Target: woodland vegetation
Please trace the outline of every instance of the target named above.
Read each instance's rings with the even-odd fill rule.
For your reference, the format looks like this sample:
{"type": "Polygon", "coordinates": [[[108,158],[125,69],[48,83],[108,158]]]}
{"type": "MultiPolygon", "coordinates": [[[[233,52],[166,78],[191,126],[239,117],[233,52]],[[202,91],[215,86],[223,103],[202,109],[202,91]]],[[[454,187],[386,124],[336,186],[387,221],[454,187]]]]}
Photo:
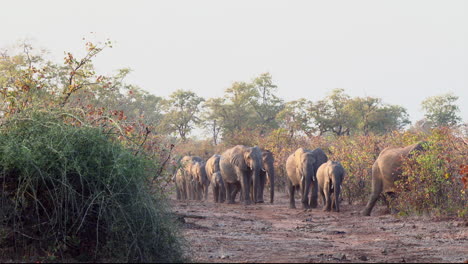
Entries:
{"type": "Polygon", "coordinates": [[[171,165],[175,157],[190,154],[206,158],[236,144],[257,145],[274,153],[277,170],[277,189],[284,190],[286,177],[284,166],[287,156],[299,147],[322,148],[331,159],[340,161],[348,173],[343,186],[343,199],[349,203],[365,203],[370,193],[371,167],[381,150],[388,146],[404,146],[423,140],[429,142],[430,149],[423,154],[406,161],[402,169],[404,177],[397,183],[400,194],[391,204],[401,214],[430,214],[468,217],[468,156],[467,127],[458,115],[457,95],[447,94],[428,98],[421,103],[426,118],[411,125],[405,107],[385,104],[381,98],[348,96],[344,89],[334,89],[324,98],[304,98],[286,102],[276,95],[278,89],[269,73],[264,73],[250,81],[234,82],[221,98],[203,98],[188,90],[178,90],[166,98],[151,94],[143,89],[124,82],[129,69],[123,69],[113,76],[99,75],[93,67],[93,58],[113,44],[108,41],[100,44],[86,43],[86,53],[81,59],[67,52],[62,63],[47,61],[44,54],[28,44],[22,44],[18,53],[3,51],[0,55],[0,181],[2,185],[0,211],[0,255],[41,257],[50,260],[72,257],[79,260],[158,261],[181,261],[183,242],[173,222],[165,198],[172,190],[168,188],[172,175],[171,165]],[[189,136],[198,127],[206,132],[206,139],[194,139],[189,136]],[[90,232],[97,237],[76,235],[90,232]]]}

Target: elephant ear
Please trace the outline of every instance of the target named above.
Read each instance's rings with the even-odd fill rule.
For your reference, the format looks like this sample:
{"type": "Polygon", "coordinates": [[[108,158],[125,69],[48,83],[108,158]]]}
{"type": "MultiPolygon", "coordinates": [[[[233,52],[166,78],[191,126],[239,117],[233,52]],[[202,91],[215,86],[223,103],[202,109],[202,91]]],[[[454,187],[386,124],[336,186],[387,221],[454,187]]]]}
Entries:
{"type": "Polygon", "coordinates": [[[293,155],[294,155],[294,161],[297,168],[302,161],[301,159],[303,152],[304,154],[304,149],[302,148],[300,148],[296,150],[293,155]]]}
{"type": "Polygon", "coordinates": [[[237,167],[241,169],[242,170],[247,170],[248,168],[247,164],[245,162],[244,156],[240,153],[236,153],[238,154],[233,154],[231,160],[231,164],[232,164],[237,167]]]}

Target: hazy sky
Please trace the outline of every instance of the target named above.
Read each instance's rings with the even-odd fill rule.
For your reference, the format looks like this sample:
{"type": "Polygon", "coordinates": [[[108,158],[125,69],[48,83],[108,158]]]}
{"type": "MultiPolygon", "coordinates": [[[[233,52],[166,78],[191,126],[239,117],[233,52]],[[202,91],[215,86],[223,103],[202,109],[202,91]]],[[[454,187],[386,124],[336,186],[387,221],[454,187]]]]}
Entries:
{"type": "Polygon", "coordinates": [[[167,96],[177,89],[191,90],[204,97],[219,97],[235,81],[249,81],[263,72],[270,72],[279,88],[278,95],[287,101],[303,97],[314,101],[323,98],[334,88],[343,88],[352,96],[373,96],[382,98],[385,103],[398,104],[407,108],[413,122],[423,117],[420,102],[427,97],[451,92],[460,97],[458,101],[463,119],[468,122],[468,1],[300,1],[296,0],[278,1],[239,1],[202,1],[104,0],[78,1],[53,0],[11,1],[0,1],[0,49],[9,48],[19,40],[26,38],[32,39],[34,46],[46,48],[54,61],[62,63],[64,50],[79,54],[84,52],[84,37],[102,42],[108,38],[115,42],[114,48],[107,50],[96,59],[98,73],[111,73],[119,68],[130,67],[133,71],[127,81],[160,96],[167,96]]]}

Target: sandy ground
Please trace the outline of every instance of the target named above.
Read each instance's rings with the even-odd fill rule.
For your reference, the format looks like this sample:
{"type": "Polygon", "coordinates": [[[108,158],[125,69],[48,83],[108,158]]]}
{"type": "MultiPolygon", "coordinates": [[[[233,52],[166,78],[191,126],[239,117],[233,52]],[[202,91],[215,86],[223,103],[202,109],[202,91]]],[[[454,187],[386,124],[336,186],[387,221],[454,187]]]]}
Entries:
{"type": "MultiPolygon", "coordinates": [[[[177,214],[184,216],[181,223],[185,237],[190,247],[190,258],[196,262],[455,262],[462,263],[468,261],[468,221],[457,219],[437,219],[426,217],[398,217],[385,213],[386,209],[378,205],[369,218],[358,215],[363,206],[342,204],[342,212],[324,212],[319,208],[308,211],[288,208],[288,194],[280,193],[276,195],[274,204],[264,204],[245,206],[241,204],[214,204],[212,200],[204,201],[171,201],[177,214]]],[[[300,202],[296,199],[296,206],[300,206],[300,202]]]]}

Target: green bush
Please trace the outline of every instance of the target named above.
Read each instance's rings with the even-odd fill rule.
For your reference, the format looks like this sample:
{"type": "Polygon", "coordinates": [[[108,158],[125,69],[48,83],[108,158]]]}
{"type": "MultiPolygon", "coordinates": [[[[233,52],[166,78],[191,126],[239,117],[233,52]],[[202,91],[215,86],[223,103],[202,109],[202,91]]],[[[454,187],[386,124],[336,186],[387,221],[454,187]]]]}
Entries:
{"type": "Polygon", "coordinates": [[[66,124],[57,115],[36,113],[12,118],[0,128],[0,253],[4,256],[8,253],[25,256],[27,251],[34,256],[47,257],[48,260],[73,258],[80,261],[171,262],[182,262],[182,246],[175,222],[169,211],[163,196],[159,191],[149,188],[149,179],[153,179],[157,164],[153,161],[135,155],[105,133],[102,129],[83,126],[79,127],[66,124]]]}
{"type": "Polygon", "coordinates": [[[397,191],[399,194],[392,204],[403,215],[414,213],[419,214],[452,215],[462,217],[466,217],[468,202],[468,197],[461,179],[461,169],[467,162],[466,155],[468,152],[468,147],[448,129],[434,129],[431,134],[427,139],[428,144],[425,144],[425,150],[409,158],[404,160],[402,167],[402,176],[400,180],[396,182],[397,191]]]}

